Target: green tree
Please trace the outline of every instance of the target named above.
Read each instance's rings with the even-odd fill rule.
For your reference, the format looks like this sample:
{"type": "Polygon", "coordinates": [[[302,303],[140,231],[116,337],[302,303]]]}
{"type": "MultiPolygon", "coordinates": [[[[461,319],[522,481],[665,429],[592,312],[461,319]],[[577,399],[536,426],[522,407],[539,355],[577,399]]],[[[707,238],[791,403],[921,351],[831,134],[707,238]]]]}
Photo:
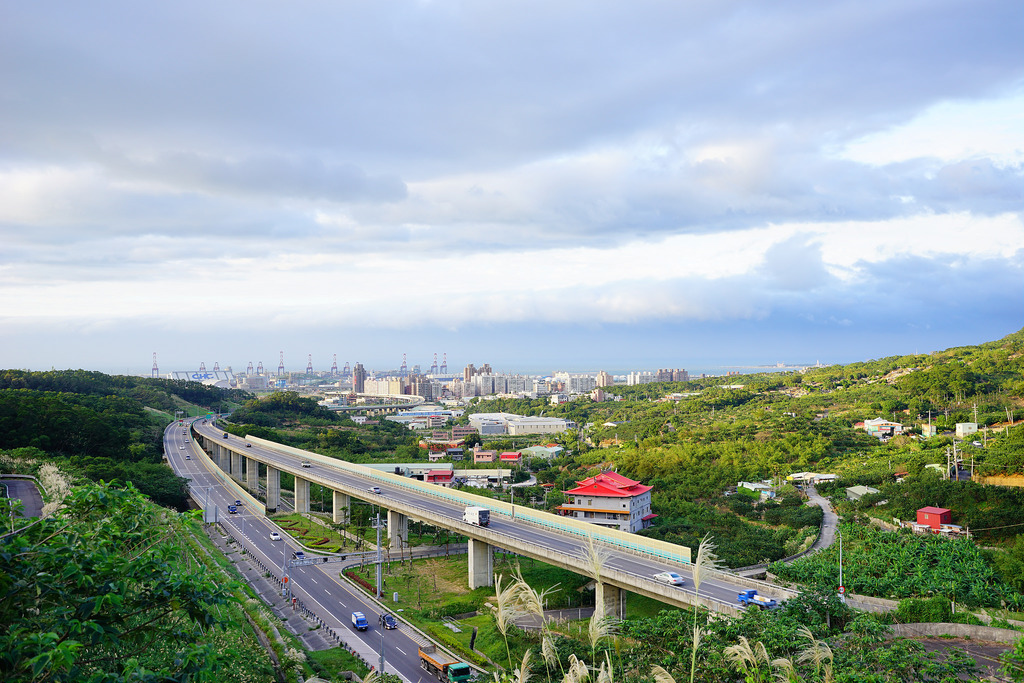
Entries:
{"type": "Polygon", "coordinates": [[[0,551],[0,667],[6,682],[159,680],[164,681],[214,681],[221,656],[208,643],[209,630],[222,622],[216,610],[230,600],[229,588],[197,566],[190,568],[184,563],[190,551],[183,545],[185,518],[155,506],[130,485],[122,489],[104,485],[88,485],[74,489],[59,513],[5,540],[0,551]]]}

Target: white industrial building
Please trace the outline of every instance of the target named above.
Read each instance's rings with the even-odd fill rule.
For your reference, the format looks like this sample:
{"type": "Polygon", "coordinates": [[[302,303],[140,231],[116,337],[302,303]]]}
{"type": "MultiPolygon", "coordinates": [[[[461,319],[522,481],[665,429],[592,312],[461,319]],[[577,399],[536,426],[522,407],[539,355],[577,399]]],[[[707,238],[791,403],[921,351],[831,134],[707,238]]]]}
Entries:
{"type": "Polygon", "coordinates": [[[551,434],[560,433],[576,425],[572,422],[559,418],[526,416],[508,420],[507,425],[507,433],[513,436],[531,434],[551,434]]]}

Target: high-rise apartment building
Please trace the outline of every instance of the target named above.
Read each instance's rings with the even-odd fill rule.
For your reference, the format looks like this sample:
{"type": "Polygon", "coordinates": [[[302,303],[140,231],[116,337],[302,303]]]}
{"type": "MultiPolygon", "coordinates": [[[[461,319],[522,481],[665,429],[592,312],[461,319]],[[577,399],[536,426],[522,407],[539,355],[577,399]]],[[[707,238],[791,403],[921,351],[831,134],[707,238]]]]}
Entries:
{"type": "Polygon", "coordinates": [[[474,376],[483,375],[492,375],[493,371],[490,365],[485,363],[480,368],[476,368],[473,364],[469,364],[464,368],[463,375],[463,381],[468,383],[471,382],[474,376]]]}
{"type": "Polygon", "coordinates": [[[632,372],[627,375],[627,386],[634,386],[653,382],[657,381],[657,377],[654,373],[635,371],[637,372],[632,372]]]}
{"type": "Polygon", "coordinates": [[[676,382],[688,381],[689,377],[688,372],[684,369],[659,369],[656,375],[657,381],[676,382]]]}
{"type": "Polygon", "coordinates": [[[356,363],[353,372],[353,391],[357,393],[365,393],[365,383],[367,376],[365,369],[361,363],[356,363]]]}

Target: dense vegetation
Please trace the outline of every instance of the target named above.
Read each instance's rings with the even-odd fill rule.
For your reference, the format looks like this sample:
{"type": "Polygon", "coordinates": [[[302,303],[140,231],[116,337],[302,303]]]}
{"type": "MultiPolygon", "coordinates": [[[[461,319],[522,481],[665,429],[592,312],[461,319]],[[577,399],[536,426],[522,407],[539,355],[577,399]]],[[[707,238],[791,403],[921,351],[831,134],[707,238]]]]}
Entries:
{"type": "MultiPolygon", "coordinates": [[[[973,607],[995,607],[1005,604],[1015,609],[1024,608],[1024,596],[999,580],[996,572],[979,547],[968,538],[946,538],[930,534],[915,535],[906,530],[897,533],[885,532],[870,526],[855,524],[841,524],[839,529],[843,539],[843,569],[845,586],[853,593],[897,599],[912,597],[944,596],[973,607]]],[[[768,569],[784,580],[836,589],[839,585],[839,545],[834,546],[787,565],[779,563],[773,564],[768,569]]]]}
{"type": "Polygon", "coordinates": [[[0,541],[0,669],[6,682],[220,681],[223,671],[232,671],[232,681],[269,680],[274,674],[269,659],[252,637],[240,637],[239,623],[233,623],[234,586],[208,567],[191,536],[196,527],[182,517],[150,503],[130,485],[124,488],[89,485],[74,488],[54,515],[0,541]]]}
{"type": "MultiPolygon", "coordinates": [[[[929,506],[951,509],[954,523],[966,527],[974,537],[986,543],[1011,541],[1024,531],[1024,489],[984,485],[969,481],[946,480],[935,470],[928,470],[897,483],[890,472],[884,474],[843,478],[833,484],[819,485],[819,491],[824,494],[831,494],[834,506],[840,511],[867,515],[888,521],[892,518],[914,521],[918,509],[929,506]],[[866,484],[877,488],[880,493],[868,495],[856,502],[846,501],[845,488],[857,484],[866,484]]],[[[1011,430],[1011,435],[1024,433],[1024,425],[1011,430]]]]}
{"type": "Polygon", "coordinates": [[[107,375],[79,370],[38,372],[7,370],[0,372],[0,450],[30,448],[29,457],[50,457],[59,459],[66,468],[93,480],[130,482],[161,505],[184,509],[183,481],[163,465],[162,428],[174,417],[174,411],[195,404],[207,407],[229,407],[228,399],[240,400],[248,396],[242,392],[230,392],[193,382],[107,375]]]}
{"type": "MultiPolygon", "coordinates": [[[[845,512],[914,520],[916,509],[928,505],[952,508],[955,522],[969,527],[987,542],[1011,543],[1024,528],[1024,493],[1020,490],[941,480],[925,465],[944,462],[954,440],[948,432],[959,422],[975,422],[992,427],[980,449],[969,445],[963,461],[981,474],[1024,472],[1024,426],[1008,429],[1008,418],[1020,418],[1024,401],[1024,334],[1024,330],[994,342],[924,355],[892,357],[850,365],[808,369],[805,373],[783,373],[607,388],[620,399],[598,404],[587,398],[555,406],[542,399],[478,400],[468,411],[556,415],[576,421],[582,428],[558,438],[571,453],[537,476],[563,490],[596,471],[607,468],[654,486],[653,508],[659,515],[653,528],[643,533],[694,547],[707,532],[715,535],[727,565],[740,566],[781,558],[803,548],[821,513],[782,498],[781,504],[751,504],[741,498],[723,499],[723,493],[741,481],[779,480],[797,471],[834,472],[842,477],[837,487],[822,487],[845,512]],[[881,416],[903,422],[909,435],[929,423],[941,430],[938,437],[918,439],[905,435],[882,441],[855,427],[858,421],[881,416]],[[844,487],[857,484],[872,485],[882,492],[846,507],[844,487]],[[894,473],[903,469],[911,475],[896,485],[894,473]]],[[[1002,580],[1012,585],[1024,584],[1017,563],[997,553],[989,564],[1000,568],[1002,580]]]]}
{"type": "Polygon", "coordinates": [[[416,446],[417,440],[404,425],[388,420],[380,420],[377,424],[365,427],[357,425],[345,415],[322,408],[314,398],[302,397],[291,391],[279,391],[261,399],[248,401],[232,413],[227,430],[242,436],[247,434],[352,462],[407,461],[426,458],[424,452],[416,446]]]}
{"type": "MultiPolygon", "coordinates": [[[[875,439],[854,426],[863,419],[883,416],[903,422],[910,432],[929,420],[942,431],[969,420],[994,427],[971,452],[980,471],[1010,473],[1024,471],[1024,427],[1008,425],[1024,404],[1024,331],[982,346],[790,373],[697,381],[610,389],[619,399],[598,404],[586,398],[553,407],[544,399],[477,401],[470,409],[565,416],[582,427],[560,437],[566,456],[536,465],[538,481],[556,485],[546,498],[540,487],[521,492],[557,506],[562,491],[588,475],[610,468],[655,486],[654,507],[660,517],[648,534],[695,547],[707,532],[714,535],[724,562],[734,566],[781,558],[805,547],[820,523],[820,510],[807,506],[794,488],[780,485],[775,502],[723,495],[739,481],[783,480],[786,474],[806,470],[837,472],[842,480],[828,491],[848,521],[843,527],[845,584],[855,591],[884,596],[937,596],[972,605],[1020,605],[1024,578],[1023,505],[1019,491],[940,479],[925,465],[943,462],[953,437],[875,439]],[[857,523],[863,515],[910,518],[921,505],[951,507],[955,519],[1005,550],[980,550],[972,542],[884,533],[857,523]],[[879,495],[844,503],[844,487],[855,483],[876,485],[879,495]],[[902,469],[910,474],[898,485],[893,474],[902,469]]],[[[220,408],[240,404],[227,428],[358,462],[415,460],[425,457],[404,425],[384,421],[364,428],[289,391],[261,400],[200,385],[76,372],[30,373],[5,370],[0,376],[0,449],[22,458],[55,459],[89,478],[119,480],[116,486],[89,486],[74,492],[65,511],[9,539],[0,552],[2,667],[8,680],[214,680],[212,670],[245,658],[253,677],[267,678],[262,659],[240,641],[217,638],[215,649],[199,646],[225,622],[215,608],[229,606],[233,597],[204,570],[186,536],[187,520],[144,502],[136,488],[166,505],[180,502],[181,483],[160,463],[162,426],[188,404],[220,408]]],[[[934,657],[908,641],[883,642],[879,621],[850,613],[836,599],[837,549],[775,571],[809,584],[804,594],[777,611],[748,613],[738,620],[699,618],[703,639],[696,659],[688,661],[693,619],[678,612],[629,620],[616,647],[585,645],[567,633],[555,639],[562,666],[589,649],[592,663],[616,661],[620,679],[647,680],[651,664],[661,664],[682,681],[692,661],[705,681],[769,680],[769,657],[786,658],[804,680],[949,680],[971,669],[960,656],[934,657]],[[737,642],[763,645],[763,667],[754,672],[728,655],[737,642]],[[830,641],[829,676],[800,654],[830,641]]],[[[524,651],[532,636],[521,635],[524,651]]]]}

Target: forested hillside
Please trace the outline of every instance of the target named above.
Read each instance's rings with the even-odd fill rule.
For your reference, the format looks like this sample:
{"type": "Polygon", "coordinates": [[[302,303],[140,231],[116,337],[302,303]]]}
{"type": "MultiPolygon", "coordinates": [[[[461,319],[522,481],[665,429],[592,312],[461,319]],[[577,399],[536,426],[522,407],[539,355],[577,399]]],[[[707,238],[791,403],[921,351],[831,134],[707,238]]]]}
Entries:
{"type": "MultiPolygon", "coordinates": [[[[598,470],[611,468],[654,487],[653,506],[659,517],[648,534],[693,546],[707,532],[719,539],[723,558],[733,566],[780,558],[803,545],[808,529],[817,527],[817,520],[776,503],[754,503],[722,495],[740,481],[780,480],[799,471],[834,472],[842,477],[841,485],[895,483],[894,473],[902,469],[922,478],[922,484],[906,487],[903,497],[894,485],[884,489],[884,496],[892,500],[892,515],[912,515],[913,505],[955,503],[957,482],[945,484],[926,475],[928,463],[944,463],[955,423],[976,421],[989,429],[982,448],[970,447],[978,472],[1024,472],[1024,427],[1009,429],[1008,420],[1024,417],[1024,334],[1024,330],[994,342],[924,355],[902,356],[797,372],[706,378],[685,383],[660,383],[605,388],[618,399],[597,403],[586,397],[556,406],[541,398],[480,400],[468,412],[503,412],[567,417],[582,427],[558,438],[572,454],[537,475],[562,490],[598,470]],[[877,416],[903,423],[907,434],[881,442],[855,424],[877,416]],[[929,439],[917,438],[929,421],[940,433],[929,439]],[[932,492],[928,496],[912,495],[922,487],[932,492]]],[[[958,506],[977,528],[1016,523],[1020,506],[958,506]]],[[[974,499],[1007,499],[1017,492],[1004,490],[974,499]]],[[[996,538],[1013,538],[1019,530],[1013,527],[996,538]]]]}
{"type": "Polygon", "coordinates": [[[108,375],[80,370],[37,372],[0,370],[0,450],[30,449],[23,453],[30,458],[55,458],[67,468],[93,481],[129,481],[159,504],[184,509],[185,501],[182,480],[163,464],[162,430],[174,416],[174,411],[191,405],[219,411],[251,396],[243,392],[230,392],[193,382],[108,375]]]}
{"type": "Polygon", "coordinates": [[[381,420],[376,424],[365,426],[357,425],[346,415],[323,408],[314,398],[302,397],[291,391],[278,391],[258,400],[250,400],[233,412],[226,424],[227,431],[243,436],[247,434],[352,462],[393,461],[407,461],[425,458],[423,451],[416,446],[417,439],[404,425],[388,420],[381,420]]]}

